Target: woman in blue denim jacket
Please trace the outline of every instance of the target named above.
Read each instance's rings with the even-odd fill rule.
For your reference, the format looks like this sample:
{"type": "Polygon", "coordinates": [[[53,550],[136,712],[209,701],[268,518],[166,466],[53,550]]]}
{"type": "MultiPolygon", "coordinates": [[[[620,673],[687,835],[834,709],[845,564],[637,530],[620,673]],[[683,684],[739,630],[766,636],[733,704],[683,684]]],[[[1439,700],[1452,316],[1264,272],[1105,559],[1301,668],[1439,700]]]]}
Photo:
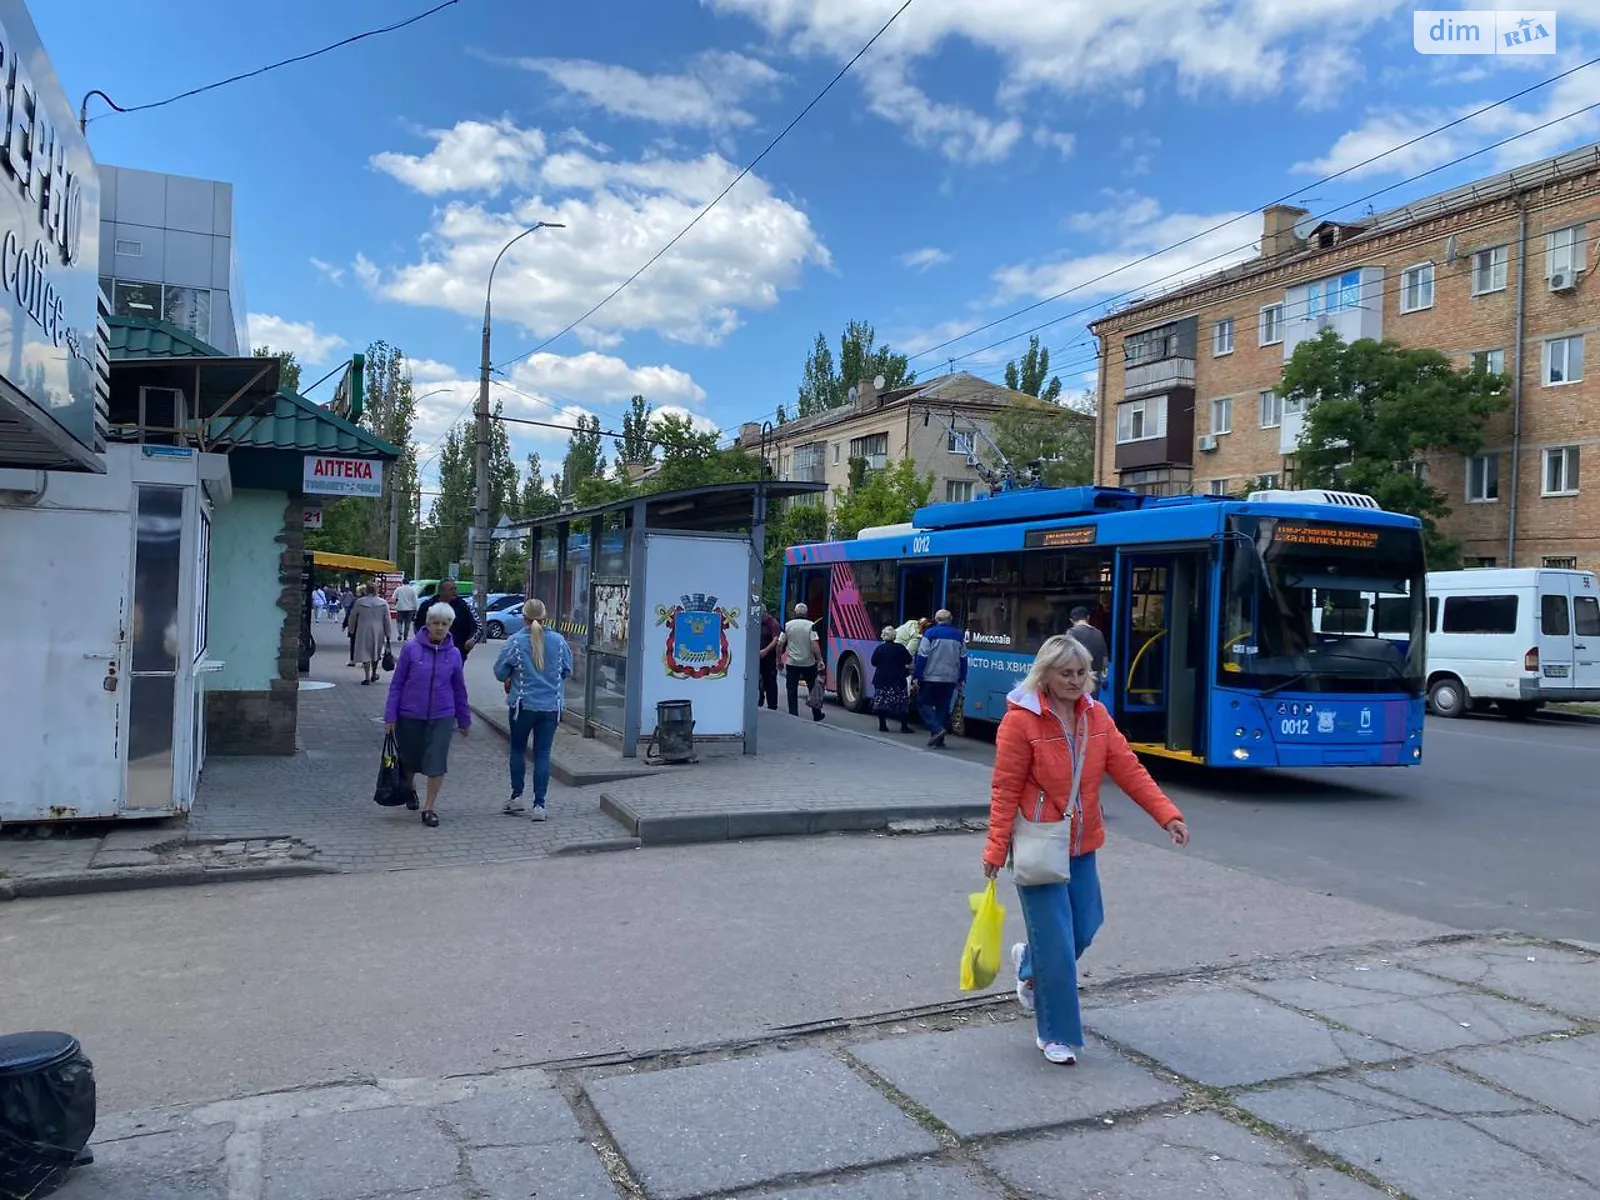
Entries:
{"type": "Polygon", "coordinates": [[[506,641],[493,666],[494,676],[505,684],[509,710],[511,796],[503,808],[507,815],[523,814],[527,745],[532,738],[534,767],[534,797],[531,818],[536,821],[546,820],[546,796],[550,777],[552,746],[561,720],[565,680],[572,674],[573,659],[565,637],[544,627],[547,607],[538,599],[528,599],[522,607],[525,628],[506,641]]]}

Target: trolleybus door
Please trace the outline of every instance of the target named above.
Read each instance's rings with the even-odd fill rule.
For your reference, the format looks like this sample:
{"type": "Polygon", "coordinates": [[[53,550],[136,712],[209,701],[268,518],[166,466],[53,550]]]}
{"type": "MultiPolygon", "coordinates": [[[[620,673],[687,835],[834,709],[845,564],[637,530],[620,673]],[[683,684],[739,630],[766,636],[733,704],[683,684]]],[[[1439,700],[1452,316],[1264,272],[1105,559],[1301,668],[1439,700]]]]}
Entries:
{"type": "Polygon", "coordinates": [[[897,593],[899,601],[899,624],[914,619],[932,618],[941,607],[951,607],[945,599],[945,563],[941,560],[936,562],[922,562],[904,563],[900,566],[897,593]]]}
{"type": "Polygon", "coordinates": [[[1200,551],[1119,554],[1115,635],[1112,649],[1111,682],[1112,700],[1119,725],[1136,749],[1182,757],[1203,757],[1205,707],[1209,579],[1207,555],[1200,551]]]}

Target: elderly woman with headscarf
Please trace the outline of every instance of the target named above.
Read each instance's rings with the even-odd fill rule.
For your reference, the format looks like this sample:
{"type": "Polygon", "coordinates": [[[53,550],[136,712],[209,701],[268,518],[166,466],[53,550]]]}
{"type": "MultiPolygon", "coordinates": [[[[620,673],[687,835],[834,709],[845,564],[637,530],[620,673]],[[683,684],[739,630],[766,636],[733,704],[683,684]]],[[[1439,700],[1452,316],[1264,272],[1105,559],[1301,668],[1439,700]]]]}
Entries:
{"type": "Polygon", "coordinates": [[[909,694],[907,681],[913,665],[913,655],[898,639],[895,627],[886,625],[881,632],[881,643],[874,650],[871,660],[873,671],[873,706],[878,718],[880,732],[889,732],[888,719],[893,716],[899,720],[900,733],[913,732],[908,722],[909,694]]]}

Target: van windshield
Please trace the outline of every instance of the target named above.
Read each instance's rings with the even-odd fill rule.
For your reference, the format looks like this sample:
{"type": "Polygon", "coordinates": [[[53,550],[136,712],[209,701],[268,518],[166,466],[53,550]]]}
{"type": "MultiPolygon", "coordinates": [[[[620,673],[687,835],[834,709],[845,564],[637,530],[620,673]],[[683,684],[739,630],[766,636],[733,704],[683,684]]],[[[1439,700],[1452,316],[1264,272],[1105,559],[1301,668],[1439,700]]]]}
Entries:
{"type": "Polygon", "coordinates": [[[1420,695],[1424,689],[1426,620],[1424,556],[1419,530],[1246,515],[1231,518],[1226,543],[1218,682],[1220,686],[1265,691],[1364,694],[1392,692],[1420,695]]]}

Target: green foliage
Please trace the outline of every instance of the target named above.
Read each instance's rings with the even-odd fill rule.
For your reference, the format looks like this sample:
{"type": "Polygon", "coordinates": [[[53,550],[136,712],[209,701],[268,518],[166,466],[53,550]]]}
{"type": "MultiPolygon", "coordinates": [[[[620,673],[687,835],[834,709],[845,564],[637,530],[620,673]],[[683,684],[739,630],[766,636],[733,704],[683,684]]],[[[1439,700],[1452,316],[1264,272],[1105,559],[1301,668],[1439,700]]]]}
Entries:
{"type": "MultiPolygon", "coordinates": [[[[798,390],[797,417],[802,418],[845,405],[849,388],[864,381],[869,383],[881,374],[885,379],[885,391],[914,384],[916,374],[910,370],[907,356],[896,353],[888,346],[875,347],[876,333],[871,323],[853,320],[848,322],[841,336],[838,369],[825,334],[819,332],[803,370],[802,382],[798,390]]],[[[786,421],[786,411],[779,409],[779,423],[786,421]]]]}
{"type": "Polygon", "coordinates": [[[641,467],[651,465],[655,460],[655,446],[652,440],[651,427],[653,410],[642,395],[634,395],[623,418],[621,439],[613,439],[620,475],[625,467],[641,467]]]}
{"type": "Polygon", "coordinates": [[[471,421],[463,419],[448,431],[441,446],[438,461],[439,493],[433,500],[429,515],[429,531],[422,544],[422,577],[440,578],[446,575],[449,562],[460,562],[466,568],[466,533],[472,524],[475,506],[473,458],[473,437],[471,421]]]}
{"type": "Polygon", "coordinates": [[[784,551],[791,546],[828,540],[828,517],[826,508],[819,498],[816,502],[789,504],[787,511],[771,520],[765,528],[764,551],[763,601],[771,613],[779,614],[784,564],[784,551]]]}
{"type": "Polygon", "coordinates": [[[293,352],[275,350],[267,346],[255,348],[251,356],[265,358],[277,358],[280,363],[280,387],[298,393],[301,377],[301,369],[293,352]]]}
{"type": "Polygon", "coordinates": [[[1049,369],[1050,357],[1048,348],[1041,349],[1038,336],[1032,336],[1029,340],[1029,347],[1020,362],[1014,361],[1008,364],[1005,370],[1005,384],[1012,390],[1053,403],[1058,401],[1062,391],[1062,387],[1059,377],[1050,376],[1049,369]]]}
{"type": "Polygon", "coordinates": [[[564,461],[557,491],[560,497],[577,497],[580,484],[605,473],[606,462],[601,450],[602,441],[598,416],[580,416],[571,436],[564,461]]]}
{"type": "Polygon", "coordinates": [[[524,518],[544,516],[559,511],[560,505],[559,499],[548,487],[540,457],[537,453],[528,453],[522,476],[517,515],[524,518]]]}
{"type": "Polygon", "coordinates": [[[1450,513],[1444,494],[1414,473],[1410,465],[1432,453],[1470,456],[1482,450],[1485,422],[1509,404],[1509,381],[1503,376],[1454,368],[1444,353],[1366,339],[1347,344],[1329,331],[1298,346],[1284,372],[1279,394],[1306,407],[1306,419],[1296,456],[1300,486],[1337,488],[1371,495],[1384,509],[1412,514],[1422,520],[1430,570],[1451,569],[1459,565],[1459,544],[1439,534],[1436,522],[1450,513]]]}
{"type": "Polygon", "coordinates": [[[833,512],[833,536],[840,539],[855,538],[863,528],[909,521],[916,510],[928,504],[934,485],[934,473],[919,476],[912,460],[902,459],[889,468],[868,474],[863,482],[840,499],[833,512]]]}
{"type": "Polygon", "coordinates": [[[1094,424],[1091,399],[1085,398],[1073,406],[1042,400],[1017,400],[993,417],[992,433],[995,444],[1021,476],[1029,466],[1037,464],[1038,477],[1048,487],[1086,486],[1093,482],[1094,442],[1094,424]]]}

